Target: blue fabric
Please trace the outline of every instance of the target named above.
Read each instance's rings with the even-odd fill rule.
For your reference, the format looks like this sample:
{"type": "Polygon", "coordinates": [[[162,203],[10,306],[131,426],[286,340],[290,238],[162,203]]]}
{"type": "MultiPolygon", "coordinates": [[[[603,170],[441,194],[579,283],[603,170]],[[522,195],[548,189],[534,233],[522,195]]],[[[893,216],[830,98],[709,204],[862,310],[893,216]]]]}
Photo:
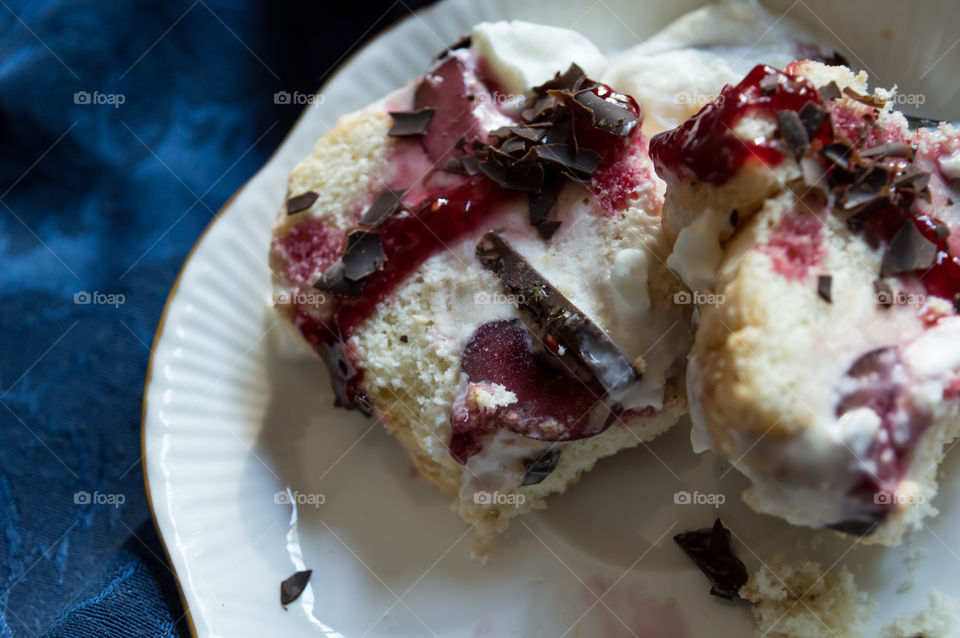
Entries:
{"type": "Polygon", "coordinates": [[[239,186],[260,167],[295,120],[300,107],[273,103],[275,91],[312,92],[360,41],[407,14],[418,2],[353,0],[349,3],[240,2],[140,0],[0,0],[0,533],[0,636],[186,636],[187,630],[176,587],[148,513],[140,459],[140,410],[149,349],[168,291],[187,252],[216,211],[239,186]]]}

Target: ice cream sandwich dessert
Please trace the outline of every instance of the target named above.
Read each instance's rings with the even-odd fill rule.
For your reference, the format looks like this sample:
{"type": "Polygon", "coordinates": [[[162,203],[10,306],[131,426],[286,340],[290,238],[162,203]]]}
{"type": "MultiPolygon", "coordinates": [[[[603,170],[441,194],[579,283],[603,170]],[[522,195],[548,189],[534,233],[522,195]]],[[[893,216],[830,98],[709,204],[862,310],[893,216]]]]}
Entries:
{"type": "Polygon", "coordinates": [[[667,184],[662,219],[672,248],[667,263],[690,287],[678,300],[697,302],[699,324],[686,372],[695,446],[721,454],[752,481],[744,497],[751,507],[799,525],[832,528],[891,546],[935,511],[936,467],[946,446],[957,437],[960,422],[960,141],[957,130],[947,125],[911,130],[903,115],[893,108],[894,93],[880,89],[868,91],[866,74],[810,61],[797,61],[782,70],[759,65],[680,126],[652,137],[649,150],[658,174],[667,184]]]}

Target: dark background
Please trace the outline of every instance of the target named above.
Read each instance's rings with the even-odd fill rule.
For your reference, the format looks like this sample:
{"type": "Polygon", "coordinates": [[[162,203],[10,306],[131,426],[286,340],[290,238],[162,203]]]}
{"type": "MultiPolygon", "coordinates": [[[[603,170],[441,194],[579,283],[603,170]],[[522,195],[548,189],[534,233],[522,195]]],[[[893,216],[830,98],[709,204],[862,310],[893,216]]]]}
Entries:
{"type": "Polygon", "coordinates": [[[423,0],[324,2],[198,0],[194,2],[61,0],[0,0],[0,636],[186,636],[188,632],[176,588],[150,517],[143,488],[140,443],[141,399],[150,348],[166,296],[188,251],[218,209],[263,164],[293,124],[302,107],[273,104],[275,91],[312,93],[364,41],[427,2],[423,0]],[[75,303],[83,292],[124,297],[121,306],[75,303]],[[79,492],[107,494],[119,505],[77,503],[79,492]],[[123,104],[84,103],[81,91],[123,104]]]}

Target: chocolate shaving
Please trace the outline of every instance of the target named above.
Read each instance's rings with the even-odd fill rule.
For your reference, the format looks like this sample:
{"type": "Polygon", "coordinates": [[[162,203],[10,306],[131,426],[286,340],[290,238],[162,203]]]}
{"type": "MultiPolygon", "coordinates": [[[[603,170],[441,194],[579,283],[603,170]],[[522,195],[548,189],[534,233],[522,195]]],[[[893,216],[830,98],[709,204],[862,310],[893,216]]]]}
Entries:
{"type": "Polygon", "coordinates": [[[309,191],[302,194],[289,198],[286,203],[286,209],[288,216],[308,209],[315,203],[319,196],[316,192],[309,191]]]}
{"type": "Polygon", "coordinates": [[[521,300],[518,304],[528,328],[544,342],[554,341],[563,348],[564,355],[556,355],[594,378],[609,392],[620,391],[641,378],[629,359],[603,330],[594,323],[566,297],[533,268],[496,232],[487,232],[477,246],[477,256],[482,266],[496,274],[507,291],[521,300]]]}
{"type": "Polygon", "coordinates": [[[379,234],[357,229],[350,232],[347,238],[347,247],[341,259],[344,266],[344,276],[350,281],[360,281],[382,268],[383,264],[386,260],[386,256],[383,250],[382,241],[379,234]]]}
{"type": "Polygon", "coordinates": [[[728,600],[739,599],[739,591],[746,584],[748,577],[745,566],[734,554],[731,547],[731,532],[722,525],[718,518],[713,527],[679,533],[673,537],[675,541],[707,577],[712,584],[710,594],[728,600]]]}
{"type": "Polygon", "coordinates": [[[823,101],[828,101],[837,99],[842,95],[839,87],[835,81],[831,81],[826,85],[820,88],[818,92],[823,101]]]}
{"type": "Polygon", "coordinates": [[[534,149],[540,159],[557,167],[575,179],[582,180],[588,179],[599,167],[602,161],[602,156],[594,151],[585,148],[575,149],[568,145],[556,144],[545,144],[538,146],[534,149]]]}
{"type": "Polygon", "coordinates": [[[892,306],[894,297],[892,288],[885,282],[879,279],[874,281],[874,288],[877,304],[884,308],[888,308],[892,306]]]}
{"type": "Polygon", "coordinates": [[[892,275],[918,270],[925,270],[931,267],[935,262],[938,250],[936,244],[928,240],[917,228],[915,223],[911,220],[907,220],[894,235],[886,251],[881,268],[881,277],[885,278],[892,275]]]}
{"type": "Polygon", "coordinates": [[[521,138],[517,137],[513,137],[503,142],[499,148],[500,151],[509,155],[522,155],[526,150],[526,142],[521,138]]]}
{"type": "Polygon", "coordinates": [[[395,137],[419,136],[425,133],[435,113],[436,109],[429,107],[413,111],[389,112],[395,123],[388,132],[388,135],[395,137]]]}
{"type": "Polygon", "coordinates": [[[803,125],[805,131],[809,140],[813,139],[822,127],[823,122],[827,120],[829,115],[827,110],[812,101],[808,101],[800,110],[798,113],[799,118],[803,125]]]}
{"type": "Polygon", "coordinates": [[[375,228],[379,226],[399,208],[402,202],[402,198],[406,194],[406,190],[396,190],[384,189],[378,195],[373,202],[360,219],[359,224],[371,228],[375,228]]]}
{"type": "Polygon", "coordinates": [[[545,181],[540,191],[529,194],[529,209],[530,223],[535,226],[544,222],[547,218],[558,197],[559,191],[562,185],[561,179],[554,177],[545,181]]]}
{"type": "Polygon", "coordinates": [[[886,101],[882,98],[874,96],[865,95],[858,93],[848,86],[845,86],[842,91],[844,95],[864,105],[874,107],[882,107],[885,105],[886,101]]]}
{"type": "Polygon", "coordinates": [[[281,582],[280,589],[280,596],[281,604],[285,607],[295,601],[302,593],[305,589],[309,581],[312,574],[312,570],[306,570],[302,571],[298,571],[288,578],[281,582]]]}
{"type": "Polygon", "coordinates": [[[472,176],[477,174],[480,172],[479,165],[479,161],[477,157],[472,155],[464,156],[461,162],[463,168],[468,176],[472,176]]]}
{"type": "Polygon", "coordinates": [[[547,221],[549,222],[544,222],[536,226],[539,233],[543,239],[548,240],[556,233],[562,223],[561,221],[547,221]]]}
{"type": "Polygon", "coordinates": [[[364,282],[351,280],[345,277],[345,267],[342,261],[337,261],[326,270],[314,284],[313,287],[318,290],[332,295],[336,297],[357,297],[361,295],[364,287],[364,282]]]}
{"type": "Polygon", "coordinates": [[[779,110],[776,114],[782,136],[793,155],[797,158],[801,157],[805,152],[810,143],[809,138],[803,123],[800,118],[797,112],[790,110],[779,110]]]}
{"type": "Polygon", "coordinates": [[[604,99],[592,91],[586,91],[576,95],[574,101],[585,108],[593,116],[587,120],[594,128],[622,137],[629,135],[639,122],[639,119],[628,110],[609,100],[604,99]]]}
{"type": "Polygon", "coordinates": [[[504,159],[497,156],[497,151],[489,153],[486,158],[480,161],[478,166],[480,171],[502,188],[506,189],[533,192],[538,192],[542,186],[544,175],[542,167],[535,165],[525,172],[512,170],[507,162],[513,159],[508,156],[504,159]]]}
{"type": "Polygon", "coordinates": [[[828,275],[822,275],[818,277],[818,286],[817,288],[818,294],[822,299],[828,303],[832,303],[831,289],[832,287],[832,276],[828,275]]]}
{"type": "Polygon", "coordinates": [[[585,77],[585,72],[576,63],[572,63],[568,69],[562,73],[556,73],[552,79],[534,88],[534,91],[538,93],[546,93],[551,90],[570,91],[574,91],[578,89],[580,84],[585,77]]]}
{"type": "Polygon", "coordinates": [[[522,486],[539,484],[549,476],[555,468],[559,460],[561,453],[561,448],[554,448],[546,451],[538,457],[530,459],[524,460],[525,472],[521,482],[522,486]]]}

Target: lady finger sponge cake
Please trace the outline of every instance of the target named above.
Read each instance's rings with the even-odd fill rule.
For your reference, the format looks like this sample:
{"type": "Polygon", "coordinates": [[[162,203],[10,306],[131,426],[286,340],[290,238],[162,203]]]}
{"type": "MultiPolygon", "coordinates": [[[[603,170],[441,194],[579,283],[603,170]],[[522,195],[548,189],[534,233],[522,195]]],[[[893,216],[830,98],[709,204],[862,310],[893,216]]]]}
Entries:
{"type": "Polygon", "coordinates": [[[891,108],[892,94],[881,90],[868,95],[865,74],[855,75],[845,67],[802,61],[789,64],[784,72],[760,65],[680,127],[653,137],[650,147],[657,173],[668,182],[663,221],[673,247],[667,263],[686,280],[699,307],[699,326],[688,366],[687,386],[696,444],[710,448],[728,459],[753,482],[744,497],[752,507],[802,525],[833,528],[892,545],[934,511],[936,467],[945,445],[956,437],[960,426],[960,201],[960,141],[951,127],[910,131],[903,116],[891,108]]]}
{"type": "Polygon", "coordinates": [[[671,426],[685,408],[682,391],[689,311],[670,302],[683,287],[664,265],[669,248],[658,217],[663,198],[640,129],[642,113],[633,99],[591,79],[605,61],[589,41],[570,31],[521,23],[479,24],[468,38],[441,54],[423,77],[365,109],[342,118],[290,176],[287,204],[275,224],[270,254],[278,309],[329,367],[338,403],[376,416],[404,445],[421,473],[454,499],[454,509],[484,537],[505,527],[512,516],[542,505],[547,494],[563,491],[600,458],[655,437],[671,426]]]}

